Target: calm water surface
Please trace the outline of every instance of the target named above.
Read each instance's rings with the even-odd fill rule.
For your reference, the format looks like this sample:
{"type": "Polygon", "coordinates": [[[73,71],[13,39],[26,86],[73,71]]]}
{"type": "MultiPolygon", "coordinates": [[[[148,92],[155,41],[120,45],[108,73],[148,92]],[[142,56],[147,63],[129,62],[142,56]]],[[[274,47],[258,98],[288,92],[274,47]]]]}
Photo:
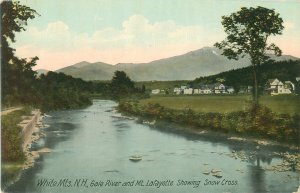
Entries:
{"type": "Polygon", "coordinates": [[[55,193],[84,192],[98,193],[114,192],[127,193],[182,192],[271,192],[292,192],[297,190],[299,172],[281,172],[267,171],[262,168],[280,163],[280,158],[273,157],[272,153],[274,150],[262,150],[260,154],[253,154],[256,146],[239,143],[230,143],[218,138],[209,138],[191,137],[168,132],[163,132],[132,120],[121,118],[119,113],[112,111],[117,104],[111,101],[103,100],[95,100],[92,106],[79,110],[61,111],[49,113],[52,117],[46,117],[43,122],[51,126],[43,130],[47,136],[36,143],[32,148],[37,149],[45,147],[50,148],[52,152],[41,156],[34,167],[23,172],[20,180],[9,188],[8,192],[37,193],[55,193]],[[244,161],[228,156],[234,151],[242,150],[247,154],[252,154],[254,158],[250,161],[244,161]],[[63,185],[51,187],[47,186],[36,186],[42,180],[52,180],[57,181],[65,178],[67,182],[63,185]],[[148,181],[164,181],[169,180],[165,185],[173,181],[173,186],[146,186],[148,181]],[[221,170],[222,178],[203,174],[204,171],[210,171],[215,168],[221,170]],[[136,154],[143,156],[141,162],[133,162],[129,160],[130,156],[136,154]],[[108,186],[107,180],[114,182],[122,182],[117,186],[108,186]],[[140,180],[144,180],[140,185],[136,182],[140,180]],[[227,179],[230,183],[222,185],[227,179]],[[186,180],[191,183],[181,183],[186,180]],[[98,187],[93,186],[97,181],[98,187]],[[195,181],[202,181],[198,185],[195,181]],[[128,186],[123,186],[125,181],[128,186]],[[211,183],[205,186],[209,180],[211,183]],[[100,186],[102,181],[104,185],[100,186]]]}

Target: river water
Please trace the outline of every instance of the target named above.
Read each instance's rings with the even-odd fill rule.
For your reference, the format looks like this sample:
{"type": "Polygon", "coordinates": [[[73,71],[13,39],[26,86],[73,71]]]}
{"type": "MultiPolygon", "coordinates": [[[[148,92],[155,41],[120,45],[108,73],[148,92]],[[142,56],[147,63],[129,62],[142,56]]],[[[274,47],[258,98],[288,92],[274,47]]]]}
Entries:
{"type": "Polygon", "coordinates": [[[50,148],[53,152],[41,154],[34,167],[23,172],[20,179],[13,186],[9,187],[8,192],[35,193],[62,193],[76,192],[107,193],[111,192],[118,193],[143,193],[166,192],[170,193],[195,192],[242,192],[246,193],[255,192],[291,192],[296,191],[299,184],[299,173],[291,171],[285,172],[276,172],[263,169],[281,163],[281,158],[273,156],[273,152],[288,151],[284,149],[261,148],[257,150],[255,146],[245,142],[230,142],[218,136],[198,137],[169,132],[154,128],[147,125],[138,123],[134,120],[124,118],[114,110],[117,104],[107,100],[95,100],[93,105],[84,109],[52,112],[42,121],[50,127],[43,129],[47,136],[33,145],[33,149],[39,149],[45,147],[50,148]],[[252,156],[252,160],[244,160],[231,156],[233,152],[241,151],[252,156]],[[202,172],[213,170],[221,170],[219,179],[211,174],[206,175],[202,172]],[[133,155],[142,155],[142,160],[138,162],[133,162],[128,159],[133,155]]]}

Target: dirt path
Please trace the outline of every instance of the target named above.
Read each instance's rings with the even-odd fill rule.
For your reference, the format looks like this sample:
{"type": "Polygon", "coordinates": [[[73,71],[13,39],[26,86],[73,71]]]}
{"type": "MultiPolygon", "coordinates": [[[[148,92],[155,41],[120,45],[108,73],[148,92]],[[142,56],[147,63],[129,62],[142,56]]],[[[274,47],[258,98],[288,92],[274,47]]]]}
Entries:
{"type": "Polygon", "coordinates": [[[3,111],[1,111],[1,116],[6,115],[14,111],[22,109],[22,107],[13,107],[8,109],[7,109],[3,111]]]}

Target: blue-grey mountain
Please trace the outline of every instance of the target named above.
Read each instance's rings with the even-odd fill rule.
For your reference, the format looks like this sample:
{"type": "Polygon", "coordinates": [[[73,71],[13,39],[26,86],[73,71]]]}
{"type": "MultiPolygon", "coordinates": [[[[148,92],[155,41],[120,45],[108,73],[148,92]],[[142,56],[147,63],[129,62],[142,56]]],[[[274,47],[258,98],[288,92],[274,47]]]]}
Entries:
{"type": "MultiPolygon", "coordinates": [[[[201,49],[189,52],[185,54],[163,59],[157,60],[147,63],[121,63],[114,65],[100,62],[90,63],[85,61],[57,70],[57,72],[62,72],[69,75],[87,80],[111,80],[114,71],[118,70],[125,71],[133,81],[172,80],[192,80],[198,77],[211,75],[233,69],[241,68],[250,65],[250,62],[248,58],[243,58],[237,61],[229,60],[225,57],[221,55],[221,51],[216,48],[205,47],[201,49]]],[[[280,57],[271,56],[272,59],[277,60],[296,60],[296,57],[284,55],[280,57]]]]}

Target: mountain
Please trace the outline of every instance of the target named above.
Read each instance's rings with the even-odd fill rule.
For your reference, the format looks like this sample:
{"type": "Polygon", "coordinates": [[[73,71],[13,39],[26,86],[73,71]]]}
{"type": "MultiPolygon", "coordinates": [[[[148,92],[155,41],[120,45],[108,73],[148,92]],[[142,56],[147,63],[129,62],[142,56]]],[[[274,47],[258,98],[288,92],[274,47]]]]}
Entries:
{"type": "MultiPolygon", "coordinates": [[[[172,80],[191,80],[198,77],[211,75],[233,69],[241,68],[250,65],[250,59],[244,58],[237,61],[228,59],[221,55],[221,51],[219,49],[210,47],[205,47],[201,49],[189,52],[185,54],[163,59],[157,60],[147,63],[121,63],[114,65],[107,64],[102,62],[90,63],[85,61],[57,70],[57,72],[62,72],[69,75],[87,80],[109,80],[112,78],[114,71],[118,70],[125,71],[133,81],[172,80]]],[[[292,56],[285,56],[277,57],[273,56],[270,58],[277,60],[294,60],[299,59],[292,56]]]]}
{"type": "Polygon", "coordinates": [[[112,65],[100,62],[95,63],[91,63],[84,61],[79,63],[60,69],[55,72],[62,72],[68,75],[70,75],[77,78],[81,78],[85,80],[110,80],[112,77],[115,70],[115,67],[112,65]]]}

